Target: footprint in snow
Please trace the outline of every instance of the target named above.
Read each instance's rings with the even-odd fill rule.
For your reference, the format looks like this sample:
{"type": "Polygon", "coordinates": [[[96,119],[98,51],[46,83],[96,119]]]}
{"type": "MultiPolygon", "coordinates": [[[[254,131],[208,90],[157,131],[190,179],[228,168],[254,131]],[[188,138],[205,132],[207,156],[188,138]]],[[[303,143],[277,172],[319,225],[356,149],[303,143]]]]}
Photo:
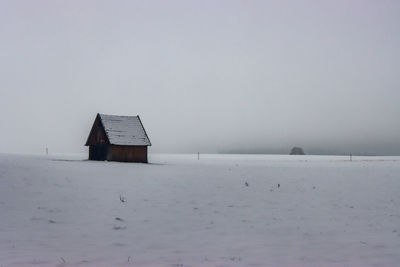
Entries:
{"type": "Polygon", "coordinates": [[[113,229],[116,230],[124,230],[128,227],[124,226],[114,226],[113,229]]]}
{"type": "Polygon", "coordinates": [[[120,196],[120,200],[122,203],[126,203],[127,202],[126,198],[125,198],[120,195],[119,198],[120,196]]]}

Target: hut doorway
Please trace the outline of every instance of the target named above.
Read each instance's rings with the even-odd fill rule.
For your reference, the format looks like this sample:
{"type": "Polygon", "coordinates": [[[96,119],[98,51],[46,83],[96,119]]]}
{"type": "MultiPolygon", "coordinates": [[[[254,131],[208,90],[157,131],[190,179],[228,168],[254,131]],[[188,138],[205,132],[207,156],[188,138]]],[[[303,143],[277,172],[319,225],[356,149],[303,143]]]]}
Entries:
{"type": "Polygon", "coordinates": [[[107,156],[108,146],[107,144],[101,144],[97,145],[93,145],[89,146],[89,160],[97,160],[102,161],[107,160],[107,156]]]}

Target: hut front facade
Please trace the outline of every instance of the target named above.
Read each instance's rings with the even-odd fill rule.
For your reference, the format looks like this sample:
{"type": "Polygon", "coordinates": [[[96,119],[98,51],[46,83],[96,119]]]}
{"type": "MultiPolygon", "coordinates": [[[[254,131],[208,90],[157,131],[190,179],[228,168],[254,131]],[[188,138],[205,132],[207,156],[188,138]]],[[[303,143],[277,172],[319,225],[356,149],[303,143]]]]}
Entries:
{"type": "Polygon", "coordinates": [[[139,116],[119,116],[113,115],[97,114],[97,115],[85,145],[89,147],[89,160],[98,160],[102,161],[106,160],[110,161],[131,162],[148,162],[147,150],[148,146],[151,146],[151,143],[144,128],[139,116]]]}

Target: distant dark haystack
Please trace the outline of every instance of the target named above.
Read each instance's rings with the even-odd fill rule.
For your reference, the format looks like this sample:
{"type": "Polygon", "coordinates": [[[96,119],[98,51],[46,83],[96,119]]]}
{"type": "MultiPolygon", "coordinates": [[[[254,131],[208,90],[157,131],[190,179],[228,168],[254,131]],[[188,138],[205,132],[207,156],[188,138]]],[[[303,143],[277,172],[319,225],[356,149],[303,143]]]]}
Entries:
{"type": "Polygon", "coordinates": [[[290,153],[290,155],[305,155],[305,154],[302,148],[300,147],[293,147],[290,153]]]}

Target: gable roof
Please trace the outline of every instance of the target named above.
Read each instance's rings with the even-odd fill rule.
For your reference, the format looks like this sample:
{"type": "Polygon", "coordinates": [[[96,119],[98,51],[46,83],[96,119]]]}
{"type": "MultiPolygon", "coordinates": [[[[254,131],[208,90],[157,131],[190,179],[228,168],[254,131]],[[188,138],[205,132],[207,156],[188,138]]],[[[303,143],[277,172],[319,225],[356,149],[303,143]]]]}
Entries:
{"type": "Polygon", "coordinates": [[[139,116],[118,116],[114,115],[98,114],[107,136],[110,144],[119,145],[145,146],[151,146],[151,143],[141,122],[139,116]]]}

